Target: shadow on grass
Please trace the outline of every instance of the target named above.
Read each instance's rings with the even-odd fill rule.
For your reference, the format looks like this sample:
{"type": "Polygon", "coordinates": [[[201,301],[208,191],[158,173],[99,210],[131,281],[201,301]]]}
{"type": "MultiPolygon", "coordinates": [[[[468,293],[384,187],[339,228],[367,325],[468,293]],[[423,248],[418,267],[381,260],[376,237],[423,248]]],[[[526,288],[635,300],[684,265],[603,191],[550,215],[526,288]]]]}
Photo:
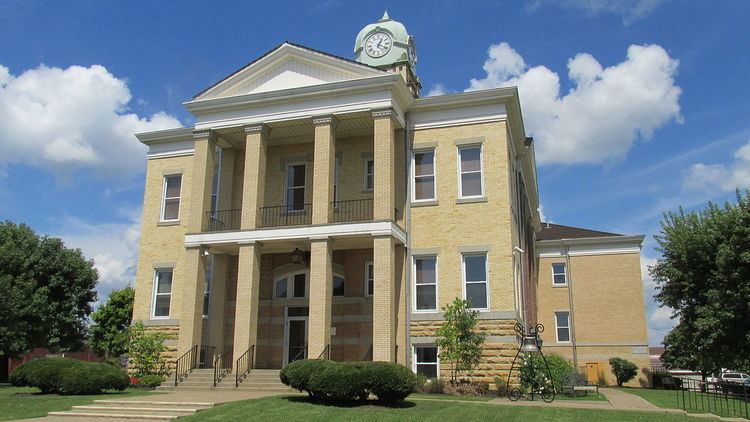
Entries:
{"type": "Polygon", "coordinates": [[[399,409],[410,408],[416,406],[416,403],[409,401],[405,401],[398,403],[384,403],[377,400],[368,400],[352,402],[325,402],[313,399],[307,396],[287,396],[282,398],[293,403],[306,403],[329,407],[348,408],[354,408],[366,406],[374,406],[392,409],[399,409]]]}

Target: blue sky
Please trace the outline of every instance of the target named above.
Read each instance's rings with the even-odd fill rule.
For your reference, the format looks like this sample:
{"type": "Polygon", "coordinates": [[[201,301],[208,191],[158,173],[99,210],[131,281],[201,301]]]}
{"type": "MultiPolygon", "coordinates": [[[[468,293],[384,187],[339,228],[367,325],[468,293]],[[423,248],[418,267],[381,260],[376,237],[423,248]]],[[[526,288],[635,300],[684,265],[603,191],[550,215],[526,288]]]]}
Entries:
{"type": "MultiPolygon", "coordinates": [[[[539,185],[544,216],[556,223],[647,236],[642,255],[646,265],[658,258],[653,239],[662,212],[684,206],[690,210],[711,201],[733,200],[735,188],[750,185],[750,86],[747,82],[750,46],[746,23],[750,15],[750,2],[689,2],[674,0],[536,0],[525,2],[436,1],[386,2],[354,2],[331,0],[319,2],[181,2],[112,1],[48,2],[1,0],[0,9],[0,218],[27,223],[41,233],[60,236],[95,260],[101,274],[100,291],[102,296],[134,279],[146,153],[130,133],[193,123],[182,102],[285,40],[350,58],[358,30],[381,17],[384,7],[415,36],[424,95],[512,84],[519,85],[527,130],[536,137],[539,166],[539,185]]],[[[658,310],[652,300],[653,283],[645,276],[650,341],[657,344],[670,325],[669,310],[658,310]]]]}

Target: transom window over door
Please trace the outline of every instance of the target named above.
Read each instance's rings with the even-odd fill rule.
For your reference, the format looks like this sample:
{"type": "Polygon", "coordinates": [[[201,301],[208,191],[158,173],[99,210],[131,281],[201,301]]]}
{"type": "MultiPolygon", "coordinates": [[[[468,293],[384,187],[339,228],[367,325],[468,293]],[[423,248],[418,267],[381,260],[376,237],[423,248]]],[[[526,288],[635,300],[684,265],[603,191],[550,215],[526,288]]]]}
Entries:
{"type": "Polygon", "coordinates": [[[153,311],[152,316],[155,318],[168,318],[170,314],[170,310],[172,287],[173,270],[171,268],[167,269],[156,269],[154,276],[154,288],[153,311]]]}
{"type": "Polygon", "coordinates": [[[293,274],[288,274],[275,280],[274,285],[274,298],[278,299],[297,298],[307,298],[307,293],[306,289],[307,283],[307,273],[303,272],[293,274]]]}
{"type": "Polygon", "coordinates": [[[414,257],[414,264],[415,304],[416,311],[433,311],[437,310],[437,256],[430,256],[428,257],[414,257]]]}
{"type": "Polygon", "coordinates": [[[413,155],[413,160],[412,164],[413,170],[413,189],[415,201],[430,200],[435,200],[435,167],[434,163],[435,155],[434,149],[429,151],[415,152],[413,155]]]}
{"type": "Polygon", "coordinates": [[[176,174],[174,175],[170,175],[164,176],[164,190],[162,206],[162,212],[161,221],[174,221],[179,219],[179,214],[181,191],[181,182],[182,174],[176,174]]]}
{"type": "Polygon", "coordinates": [[[287,165],[287,173],[286,177],[287,181],[286,198],[287,211],[298,211],[304,209],[305,193],[305,165],[303,164],[287,165]]]}
{"type": "Polygon", "coordinates": [[[488,285],[487,262],[487,253],[480,254],[467,254],[463,255],[463,275],[465,299],[470,302],[471,309],[488,309],[488,285]]]}
{"type": "Polygon", "coordinates": [[[470,147],[461,147],[458,149],[459,161],[459,197],[478,197],[483,196],[482,157],[482,146],[472,146],[470,147]]]}

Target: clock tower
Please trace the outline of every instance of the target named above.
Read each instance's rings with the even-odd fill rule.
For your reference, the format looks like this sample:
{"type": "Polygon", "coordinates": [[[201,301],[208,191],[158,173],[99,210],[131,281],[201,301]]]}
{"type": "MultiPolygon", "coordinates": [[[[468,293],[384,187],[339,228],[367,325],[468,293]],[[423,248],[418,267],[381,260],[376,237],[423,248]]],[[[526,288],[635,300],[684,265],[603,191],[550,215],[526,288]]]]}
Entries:
{"type": "Polygon", "coordinates": [[[382,18],[376,22],[365,26],[359,33],[356,38],[354,51],[357,62],[401,74],[415,97],[418,97],[421,86],[419,79],[415,74],[417,60],[414,37],[407,33],[405,26],[401,23],[390,18],[386,11],[382,18]]]}

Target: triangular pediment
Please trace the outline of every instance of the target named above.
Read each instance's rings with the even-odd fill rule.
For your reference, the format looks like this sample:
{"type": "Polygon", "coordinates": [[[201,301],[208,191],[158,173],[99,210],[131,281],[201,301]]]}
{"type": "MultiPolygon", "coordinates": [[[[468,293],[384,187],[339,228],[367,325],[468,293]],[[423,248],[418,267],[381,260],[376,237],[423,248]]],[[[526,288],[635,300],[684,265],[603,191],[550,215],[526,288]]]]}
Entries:
{"type": "Polygon", "coordinates": [[[273,91],[383,75],[387,73],[376,68],[289,43],[283,44],[209,88],[198,94],[193,100],[202,100],[273,91]]]}

